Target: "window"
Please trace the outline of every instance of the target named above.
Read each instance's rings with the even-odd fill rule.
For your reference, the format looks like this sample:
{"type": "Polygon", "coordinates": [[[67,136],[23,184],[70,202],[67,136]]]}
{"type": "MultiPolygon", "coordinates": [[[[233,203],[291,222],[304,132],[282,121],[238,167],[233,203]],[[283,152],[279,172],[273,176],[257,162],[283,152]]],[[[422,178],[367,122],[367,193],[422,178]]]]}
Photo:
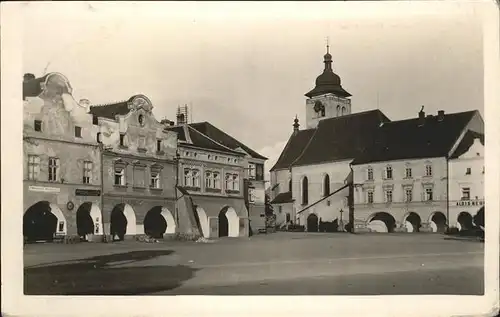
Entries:
{"type": "Polygon", "coordinates": [[[218,160],[218,156],[214,156],[214,160],[217,161],[218,160]]]}
{"type": "Polygon", "coordinates": [[[54,181],[58,181],[59,177],[59,159],[57,158],[51,157],[50,156],[49,161],[48,180],[54,182],[54,181]]]}
{"type": "Polygon", "coordinates": [[[157,152],[161,152],[162,146],[162,140],[157,140],[157,152]]]}
{"type": "Polygon", "coordinates": [[[367,201],[370,205],[371,204],[374,202],[374,195],[373,191],[368,191],[367,194],[367,201]]]}
{"type": "Polygon", "coordinates": [[[125,136],[124,134],[120,134],[120,146],[125,146],[125,136]]]}
{"type": "Polygon", "coordinates": [[[289,182],[289,190],[291,193],[292,189],[292,179],[290,179],[289,182]]]}
{"type": "Polygon", "coordinates": [[[101,132],[98,132],[97,134],[96,141],[97,139],[97,143],[102,143],[101,132]]]}
{"type": "Polygon", "coordinates": [[[255,178],[257,181],[261,181],[264,180],[264,165],[262,164],[255,164],[256,172],[255,178]]]}
{"type": "Polygon", "coordinates": [[[200,186],[200,175],[199,170],[195,169],[191,171],[192,181],[193,187],[199,188],[200,186]]]}
{"type": "Polygon", "coordinates": [[[237,174],[233,174],[233,190],[238,191],[240,190],[240,186],[239,175],[237,174]]]}
{"type": "Polygon", "coordinates": [[[29,155],[28,158],[28,179],[31,180],[38,180],[39,173],[40,167],[40,160],[39,156],[29,155]]]}
{"type": "Polygon", "coordinates": [[[210,160],[212,156],[209,154],[208,157],[209,161],[210,160]]]}
{"type": "Polygon", "coordinates": [[[470,189],[469,187],[465,187],[463,188],[462,189],[462,196],[461,200],[470,200],[471,195],[470,194],[470,189]]]}
{"type": "Polygon", "coordinates": [[[428,201],[432,201],[433,199],[433,189],[431,188],[426,188],[425,191],[425,200],[428,201]]]}
{"type": "Polygon", "coordinates": [[[344,105],[342,108],[342,116],[346,114],[347,113],[346,108],[344,105]]]}
{"type": "Polygon", "coordinates": [[[340,116],[341,112],[341,108],[339,104],[336,109],[337,113],[337,116],[340,116]]]}
{"type": "Polygon", "coordinates": [[[60,221],[58,224],[58,232],[64,232],[64,221],[60,221]]]}
{"type": "Polygon", "coordinates": [[[406,188],[405,191],[405,202],[411,202],[413,198],[413,192],[411,188],[406,188]]]}
{"type": "Polygon", "coordinates": [[[385,193],[386,203],[391,203],[392,201],[392,197],[393,199],[392,194],[393,196],[392,190],[386,190],[385,193]]]}
{"type": "Polygon", "coordinates": [[[188,187],[192,187],[193,186],[192,179],[192,173],[190,169],[184,169],[184,186],[188,187]]]}
{"type": "Polygon", "coordinates": [[[42,130],[42,121],[40,120],[35,120],[34,123],[34,130],[38,132],[41,132],[42,130]]]}
{"type": "Polygon", "coordinates": [[[302,205],[307,205],[308,203],[308,178],[306,177],[305,176],[302,180],[302,205]]]}
{"type": "Polygon", "coordinates": [[[221,185],[220,174],[215,172],[216,173],[213,173],[214,184],[214,188],[217,189],[221,189],[221,185]]]}
{"type": "Polygon", "coordinates": [[[160,187],[160,173],[159,171],[151,170],[150,182],[150,186],[151,188],[155,188],[159,189],[160,187]]]}
{"type": "Polygon", "coordinates": [[[144,136],[139,136],[138,141],[138,148],[141,149],[145,149],[146,147],[146,137],[144,136]]]}
{"type": "Polygon", "coordinates": [[[75,137],[80,138],[82,137],[82,133],[81,135],[82,130],[81,127],[77,126],[75,126],[75,137]]]}
{"type": "Polygon", "coordinates": [[[255,202],[255,198],[254,189],[249,189],[248,194],[248,200],[250,203],[254,203],[255,202]]]}
{"type": "Polygon", "coordinates": [[[327,173],[324,177],[323,184],[323,196],[327,197],[330,193],[330,179],[328,174],[327,173]]]}
{"type": "Polygon", "coordinates": [[[409,167],[407,167],[405,171],[405,177],[408,178],[412,178],[412,169],[409,167]]]}
{"type": "Polygon", "coordinates": [[[255,164],[249,164],[248,166],[249,174],[249,178],[251,179],[255,179],[256,175],[256,168],[255,164]]]}
{"type": "Polygon", "coordinates": [[[114,185],[118,185],[123,186],[125,185],[125,168],[123,167],[115,166],[114,179],[114,185]]]}
{"type": "Polygon", "coordinates": [[[287,223],[291,221],[291,217],[290,213],[286,213],[286,221],[287,223]]]}
{"type": "Polygon", "coordinates": [[[367,179],[369,180],[373,180],[373,169],[372,167],[368,167],[367,175],[367,179]]]}
{"type": "Polygon", "coordinates": [[[393,175],[393,171],[391,166],[387,166],[386,169],[386,179],[392,179],[393,175]]]}
{"type": "Polygon", "coordinates": [[[430,165],[426,165],[426,174],[424,175],[428,176],[432,176],[432,166],[430,165]]]}
{"type": "Polygon", "coordinates": [[[324,106],[321,110],[321,117],[325,117],[326,113],[325,115],[325,109],[324,106]]]}
{"type": "Polygon", "coordinates": [[[213,182],[212,173],[210,172],[206,172],[205,175],[205,187],[208,188],[213,188],[213,182]]]}
{"type": "Polygon", "coordinates": [[[92,119],[93,123],[93,125],[98,125],[98,116],[94,115],[93,115],[92,119]]]}
{"type": "Polygon", "coordinates": [[[471,175],[471,168],[469,167],[467,168],[466,169],[466,175],[471,175]]]}
{"type": "Polygon", "coordinates": [[[84,162],[83,173],[83,184],[89,184],[91,183],[92,173],[92,162],[88,161],[86,161],[84,162]]]}
{"type": "Polygon", "coordinates": [[[226,185],[225,183],[226,190],[232,190],[233,188],[233,175],[231,174],[226,174],[226,185]]]}

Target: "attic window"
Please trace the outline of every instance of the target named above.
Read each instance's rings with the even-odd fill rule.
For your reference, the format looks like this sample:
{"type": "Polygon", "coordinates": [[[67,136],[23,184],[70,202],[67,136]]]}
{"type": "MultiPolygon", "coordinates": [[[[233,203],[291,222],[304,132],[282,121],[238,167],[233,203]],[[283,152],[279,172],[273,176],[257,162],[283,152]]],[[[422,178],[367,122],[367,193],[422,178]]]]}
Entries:
{"type": "Polygon", "coordinates": [[[81,135],[82,130],[81,127],[77,126],[75,126],[75,137],[80,138],[82,137],[82,133],[81,135]]]}
{"type": "Polygon", "coordinates": [[[120,146],[125,146],[125,136],[124,134],[120,134],[120,146]]]}
{"type": "Polygon", "coordinates": [[[160,152],[161,150],[162,141],[161,140],[157,140],[157,152],[160,152]]]}
{"type": "Polygon", "coordinates": [[[34,127],[35,131],[40,132],[42,131],[42,122],[39,120],[35,120],[34,123],[34,127]]]}
{"type": "Polygon", "coordinates": [[[471,168],[469,167],[467,168],[466,169],[466,173],[464,174],[468,175],[471,175],[471,168]]]}
{"type": "Polygon", "coordinates": [[[476,156],[480,156],[480,153],[478,152],[476,152],[476,156]]]}

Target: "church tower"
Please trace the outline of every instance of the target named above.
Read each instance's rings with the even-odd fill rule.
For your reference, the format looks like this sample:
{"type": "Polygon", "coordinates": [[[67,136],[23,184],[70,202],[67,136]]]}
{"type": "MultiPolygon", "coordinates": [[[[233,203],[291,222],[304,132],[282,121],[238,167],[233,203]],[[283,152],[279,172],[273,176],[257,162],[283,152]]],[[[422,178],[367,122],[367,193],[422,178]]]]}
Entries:
{"type": "Polygon", "coordinates": [[[327,43],[327,52],[324,56],[324,64],[325,64],[323,73],[316,78],[316,84],[314,89],[304,95],[308,98],[306,102],[306,125],[307,129],[316,127],[319,121],[327,118],[331,118],[349,114],[351,113],[351,100],[348,98],[352,95],[341,87],[341,80],[339,76],[333,72],[332,65],[332,56],[329,52],[329,46],[327,43]]]}

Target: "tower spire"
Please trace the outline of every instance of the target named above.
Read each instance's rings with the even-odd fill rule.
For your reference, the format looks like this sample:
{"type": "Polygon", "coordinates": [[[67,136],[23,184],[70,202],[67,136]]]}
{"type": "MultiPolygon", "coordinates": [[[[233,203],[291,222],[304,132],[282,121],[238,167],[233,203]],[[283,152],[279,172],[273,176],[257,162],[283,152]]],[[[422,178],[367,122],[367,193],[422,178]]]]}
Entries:
{"type": "Polygon", "coordinates": [[[326,49],[327,51],[325,55],[324,54],[325,71],[332,71],[332,57],[329,51],[329,37],[327,37],[326,42],[326,49]]]}
{"type": "Polygon", "coordinates": [[[294,121],[293,128],[294,134],[297,134],[299,130],[300,124],[299,125],[299,120],[296,114],[294,121]]]}

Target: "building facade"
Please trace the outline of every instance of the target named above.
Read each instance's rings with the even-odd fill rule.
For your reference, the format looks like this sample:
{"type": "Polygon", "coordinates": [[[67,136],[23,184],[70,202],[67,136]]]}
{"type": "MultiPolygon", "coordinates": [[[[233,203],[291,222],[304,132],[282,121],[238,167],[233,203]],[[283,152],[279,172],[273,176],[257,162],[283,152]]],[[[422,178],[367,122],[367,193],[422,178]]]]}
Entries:
{"type": "Polygon", "coordinates": [[[93,106],[89,108],[99,132],[97,137],[103,148],[102,160],[103,188],[102,198],[104,231],[116,240],[120,240],[140,234],[146,234],[158,238],[184,230],[179,226],[178,215],[176,208],[176,168],[177,134],[164,130],[164,125],[157,121],[152,112],[153,106],[150,100],[144,95],[134,95],[126,101],[110,104],[93,106]]]}
{"type": "Polygon", "coordinates": [[[101,163],[99,146],[96,138],[98,130],[93,124],[92,116],[88,114],[85,101],[76,102],[72,95],[72,88],[67,78],[59,73],[50,73],[38,79],[33,74],[26,74],[23,83],[24,114],[23,119],[23,152],[24,156],[23,191],[24,214],[23,221],[23,235],[29,241],[47,240],[68,235],[79,235],[85,238],[91,235],[102,235],[102,209],[100,200],[101,186],[100,167],[101,163]]]}
{"type": "MultiPolygon", "coordinates": [[[[256,230],[252,225],[259,222],[254,221],[256,212],[260,220],[260,213],[264,214],[264,202],[260,203],[264,198],[256,197],[256,189],[264,188],[263,179],[263,169],[265,158],[258,157],[254,158],[249,152],[253,152],[256,156],[260,156],[224,132],[206,122],[188,124],[182,117],[178,117],[177,125],[168,125],[166,129],[177,133],[179,137],[178,145],[179,151],[179,167],[178,171],[179,183],[190,197],[194,205],[194,209],[201,233],[206,237],[236,237],[247,236],[256,230]],[[258,208],[262,207],[262,212],[258,208]]],[[[265,228],[265,214],[262,226],[265,228]]]]}

